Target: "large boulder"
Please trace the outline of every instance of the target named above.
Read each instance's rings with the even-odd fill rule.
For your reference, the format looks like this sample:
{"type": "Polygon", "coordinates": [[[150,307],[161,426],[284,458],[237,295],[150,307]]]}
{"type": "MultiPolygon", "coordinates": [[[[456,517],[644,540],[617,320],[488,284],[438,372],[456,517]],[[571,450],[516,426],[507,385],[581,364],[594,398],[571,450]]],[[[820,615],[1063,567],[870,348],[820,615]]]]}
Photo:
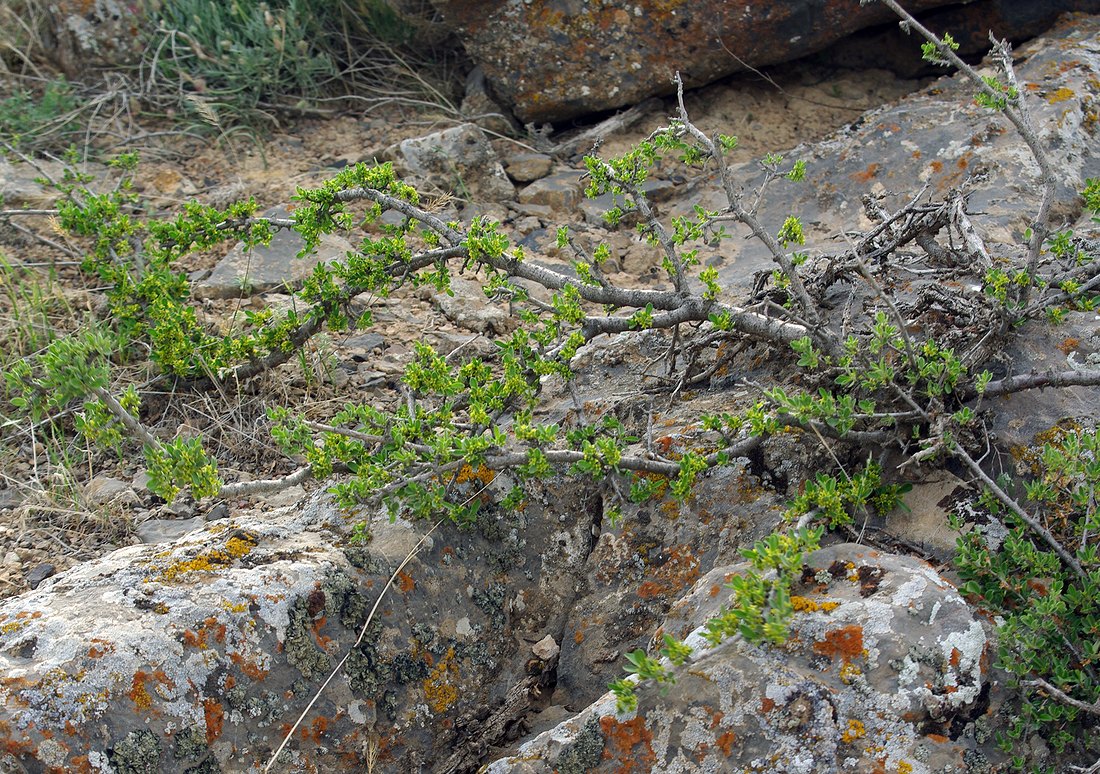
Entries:
{"type": "MultiPolygon", "coordinates": [[[[482,68],[495,93],[525,122],[556,121],[636,103],[648,97],[672,92],[672,76],[679,70],[688,86],[699,86],[740,70],[791,60],[820,50],[858,30],[897,18],[883,4],[841,0],[800,0],[796,2],[751,2],[641,0],[628,4],[606,0],[527,0],[520,2],[473,0],[433,0],[448,26],[453,27],[469,53],[482,68]]],[[[1044,16],[1048,24],[1058,10],[1097,10],[1097,0],[1035,4],[1032,0],[997,0],[983,17],[1030,24],[1034,5],[1051,6],[1044,16]]],[[[947,4],[942,0],[912,0],[904,5],[913,12],[947,4]]],[[[983,39],[988,31],[981,24],[970,24],[983,39]]],[[[919,62],[919,46],[912,43],[912,57],[919,62]]],[[[1013,37],[1013,29],[996,29],[998,34],[1013,37]]]]}
{"type": "MultiPolygon", "coordinates": [[[[557,661],[554,648],[573,594],[573,581],[591,551],[594,502],[582,486],[570,485],[533,494],[523,512],[505,514],[490,506],[482,510],[473,529],[378,519],[369,526],[373,539],[363,547],[346,543],[348,517],[323,495],[272,513],[241,513],[211,524],[170,545],[142,545],[123,549],[42,583],[36,590],[0,603],[0,771],[237,772],[263,766],[315,695],[321,694],[282,755],[279,771],[362,771],[358,761],[374,760],[378,771],[405,771],[454,759],[453,771],[480,757],[482,744],[528,709],[529,691],[549,678],[557,661]],[[338,678],[322,686],[346,654],[338,678]],[[395,572],[418,543],[416,558],[395,572]],[[371,624],[363,627],[379,598],[371,624]]],[[[481,473],[469,471],[468,488],[481,487],[481,473]]]]}
{"type": "Polygon", "coordinates": [[[40,36],[47,49],[44,53],[71,78],[77,78],[93,67],[115,67],[133,64],[139,59],[144,49],[145,34],[151,26],[150,13],[155,6],[148,0],[133,2],[121,2],[117,0],[53,0],[48,3],[22,3],[29,6],[40,6],[43,13],[31,15],[32,23],[37,22],[36,34],[40,36]]]}
{"type": "Polygon", "coordinates": [[[924,562],[907,557],[877,553],[857,544],[841,544],[812,553],[793,599],[797,611],[784,646],[751,646],[733,639],[709,650],[701,638],[703,624],[725,604],[724,583],[746,565],[723,566],[702,577],[665,620],[663,631],[685,638],[697,651],[670,687],[642,686],[637,712],[619,714],[610,694],[488,767],[489,774],[540,774],[552,772],[672,771],[866,772],[990,771],[1003,757],[994,744],[990,716],[1000,692],[991,683],[992,644],[986,626],[953,587],[924,562]]]}

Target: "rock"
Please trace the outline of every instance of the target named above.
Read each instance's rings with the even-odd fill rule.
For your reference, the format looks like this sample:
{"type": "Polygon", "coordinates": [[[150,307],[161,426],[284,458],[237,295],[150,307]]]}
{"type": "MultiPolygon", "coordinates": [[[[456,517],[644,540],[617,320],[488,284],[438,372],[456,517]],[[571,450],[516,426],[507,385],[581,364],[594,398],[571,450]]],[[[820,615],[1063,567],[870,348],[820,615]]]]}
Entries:
{"type": "Polygon", "coordinates": [[[209,522],[224,519],[229,516],[229,510],[227,504],[223,503],[218,503],[205,514],[205,520],[209,522]]]}
{"type": "MultiPolygon", "coordinates": [[[[515,2],[472,0],[432,0],[469,53],[483,69],[493,92],[511,107],[522,122],[556,121],[640,102],[649,96],[672,93],[672,76],[679,70],[690,86],[699,86],[744,68],[743,62],[759,67],[811,53],[863,27],[892,20],[892,12],[877,3],[862,7],[851,0],[802,0],[798,2],[736,2],[662,3],[645,0],[629,5],[602,0],[585,3],[557,3],[550,0],[515,2]]],[[[944,4],[943,0],[917,0],[908,4],[910,11],[944,4]]]]}
{"type": "Polygon", "coordinates": [[[174,541],[191,532],[202,527],[205,522],[204,516],[198,516],[188,519],[150,519],[138,525],[135,529],[135,533],[142,543],[153,544],[174,541]]]}
{"type": "MultiPolygon", "coordinates": [[[[1096,408],[1100,403],[1100,387],[1072,387],[1047,390],[1032,389],[990,399],[996,408],[991,428],[1000,446],[1019,458],[1025,449],[1037,443],[1055,427],[1092,426],[1096,421],[1096,408]]],[[[1022,328],[1011,341],[1003,354],[1002,370],[1009,374],[1021,374],[1070,371],[1079,368],[1100,368],[1096,354],[1100,352],[1100,316],[1095,312],[1071,312],[1061,324],[1035,322],[1022,328]]]]}
{"type": "Polygon", "coordinates": [[[263,502],[269,507],[275,508],[292,506],[305,498],[305,491],[303,487],[299,485],[294,485],[280,490],[276,492],[263,495],[263,502]]]}
{"type": "MultiPolygon", "coordinates": [[[[306,245],[298,233],[289,229],[281,229],[274,235],[269,245],[259,245],[247,250],[242,243],[234,247],[217,265],[209,276],[194,283],[194,293],[198,298],[219,299],[243,297],[286,289],[291,290],[297,289],[317,265],[342,258],[355,248],[346,240],[333,234],[323,235],[315,252],[303,257],[297,255],[306,245]]],[[[264,217],[290,218],[290,212],[281,206],[264,212],[264,217]]]]}
{"type": "Polygon", "coordinates": [[[512,137],[520,134],[521,128],[512,116],[493,99],[487,86],[482,68],[475,66],[467,76],[465,94],[459,109],[460,114],[466,119],[487,131],[500,136],[512,137]]]}
{"type": "Polygon", "coordinates": [[[514,189],[484,132],[475,124],[464,124],[422,137],[405,140],[385,151],[381,157],[393,161],[402,172],[431,186],[469,200],[505,201],[514,197],[514,189]]]}
{"type": "Polygon", "coordinates": [[[138,493],[146,494],[150,493],[149,486],[149,475],[147,469],[141,468],[132,477],[130,486],[138,493]]]}
{"type": "Polygon", "coordinates": [[[548,635],[531,647],[533,655],[542,660],[548,662],[556,659],[560,652],[560,648],[551,635],[548,635]]]}
{"type": "Polygon", "coordinates": [[[795,616],[785,646],[749,646],[735,639],[709,649],[702,638],[703,625],[725,602],[724,584],[731,575],[746,570],[745,564],[717,568],[695,583],[694,590],[675,606],[660,630],[685,639],[696,651],[673,685],[640,687],[637,713],[617,715],[612,694],[604,695],[573,718],[521,745],[515,755],[489,764],[487,774],[550,772],[562,770],[610,772],[639,761],[649,771],[680,770],[802,772],[897,770],[920,772],[955,770],[958,760],[999,764],[1005,759],[993,742],[986,713],[991,703],[989,663],[994,646],[983,624],[951,585],[918,559],[872,552],[850,543],[819,550],[809,557],[802,583],[794,589],[795,616]]]}
{"type": "MultiPolygon", "coordinates": [[[[858,30],[875,25],[896,25],[897,17],[882,4],[837,0],[801,0],[797,2],[739,2],[663,3],[647,0],[629,6],[604,0],[581,3],[562,3],[545,0],[514,2],[474,0],[432,0],[467,51],[483,69],[491,90],[525,123],[554,122],[637,103],[650,96],[672,94],[672,76],[679,71],[689,86],[700,86],[733,73],[793,59],[816,52],[858,30]]],[[[1068,10],[1096,12],[1098,0],[1067,0],[1040,4],[1029,0],[987,0],[972,11],[941,19],[958,27],[963,38],[985,37],[990,27],[1000,36],[1018,40],[1050,24],[1058,13],[1068,10]]],[[[886,62],[894,61],[899,47],[919,62],[919,44],[911,39],[902,47],[893,36],[882,38],[882,49],[873,50],[886,62]]],[[[944,0],[914,0],[905,5],[912,12],[953,4],[944,0]]]]}
{"type": "Polygon", "coordinates": [[[510,178],[521,183],[531,182],[542,178],[549,174],[553,166],[553,161],[551,157],[543,154],[533,153],[520,153],[508,157],[503,161],[506,171],[510,178]]]}
{"type": "MultiPolygon", "coordinates": [[[[37,182],[42,177],[61,183],[65,167],[64,162],[50,159],[39,159],[35,161],[37,168],[25,163],[13,163],[0,156],[0,198],[6,208],[27,208],[31,209],[52,207],[62,195],[56,188],[37,182]]],[[[97,193],[104,193],[110,186],[110,176],[105,173],[106,167],[99,164],[85,163],[79,165],[80,171],[94,177],[88,184],[89,189],[97,193]]]]}
{"type": "Polygon", "coordinates": [[[522,204],[546,205],[560,213],[572,211],[581,199],[583,190],[581,179],[583,173],[579,171],[567,171],[555,173],[539,179],[522,189],[518,195],[518,201],[522,204]]]}
{"type": "MultiPolygon", "coordinates": [[[[933,198],[965,185],[972,222],[999,259],[1015,255],[1036,202],[1038,168],[1011,125],[973,102],[973,86],[958,76],[944,79],[896,104],[866,113],[858,122],[816,144],[787,151],[786,157],[806,160],[808,172],[803,183],[780,182],[767,192],[757,214],[767,230],[776,231],[791,213],[803,219],[810,255],[839,252],[834,235],[851,230],[860,218],[862,196],[881,193],[890,207],[901,207],[903,194],[926,182],[933,198]]],[[[1100,33],[1100,17],[1069,16],[1046,35],[1016,50],[1018,78],[1026,87],[1031,115],[1053,164],[1060,172],[1053,219],[1075,221],[1080,209],[1079,191],[1087,178],[1100,174],[1091,121],[1094,100],[1100,99],[1100,54],[1091,43],[1100,33]]],[[[775,268],[772,259],[760,242],[734,237],[715,249],[701,244],[700,260],[716,262],[722,286],[746,287],[756,272],[775,268]]],[[[666,205],[666,215],[691,215],[694,204],[718,211],[728,205],[716,179],[702,182],[699,195],[666,205]]],[[[731,171],[748,192],[756,189],[763,177],[754,162],[738,166],[731,171]]]]}
{"type": "MultiPolygon", "coordinates": [[[[990,48],[989,32],[1017,44],[1039,35],[1052,26],[1060,14],[1074,11],[1088,13],[1100,13],[1100,0],[1048,0],[1038,3],[1033,0],[980,0],[976,2],[933,9],[919,15],[922,23],[931,30],[949,32],[959,46],[957,53],[966,58],[983,56],[990,48]]],[[[855,69],[886,68],[906,78],[938,73],[936,67],[922,60],[919,36],[907,34],[895,23],[858,32],[840,41],[817,57],[831,67],[841,66],[855,69]]]]}
{"type": "MultiPolygon", "coordinates": [[[[689,503],[676,503],[669,495],[655,503],[622,506],[622,526],[617,529],[606,527],[600,535],[587,564],[562,637],[556,701],[578,708],[596,699],[610,682],[621,677],[621,654],[645,646],[672,605],[716,564],[720,566],[739,559],[739,548],[769,534],[781,519],[782,505],[774,495],[765,493],[745,466],[714,470],[689,503]]],[[[576,389],[584,396],[583,384],[576,389]]]]}
{"type": "Polygon", "coordinates": [[[80,770],[83,761],[96,760],[119,771],[245,770],[261,768],[341,658],[354,646],[380,593],[386,596],[338,679],[329,683],[286,750],[278,770],[361,771],[361,753],[349,764],[348,750],[388,749],[374,771],[397,772],[439,764],[457,754],[481,756],[479,744],[502,743],[485,729],[520,722],[528,707],[530,640],[561,629],[576,576],[590,549],[596,500],[572,482],[532,489],[523,513],[505,513],[487,505],[469,529],[443,523],[426,539],[432,524],[363,513],[374,540],[362,547],[346,544],[347,515],[322,495],[274,512],[234,514],[169,545],[127,547],[76,567],[34,590],[0,603],[0,770],[80,770]],[[419,545],[419,551],[387,587],[396,567],[419,545]],[[139,757],[141,768],[126,768],[139,757]]]}
{"type": "Polygon", "coordinates": [[[133,64],[139,59],[145,47],[145,35],[151,26],[150,11],[154,6],[145,0],[135,3],[123,3],[116,0],[101,0],[91,3],[80,0],[56,0],[40,10],[43,15],[39,21],[41,28],[38,32],[52,44],[45,47],[45,53],[73,80],[85,75],[93,68],[133,64]]]}
{"type": "Polygon", "coordinates": [[[91,505],[105,505],[111,503],[118,503],[135,505],[140,503],[140,499],[127,482],[105,476],[97,476],[85,485],[84,494],[86,501],[91,505]]]}
{"type": "Polygon", "coordinates": [[[53,576],[56,572],[56,568],[53,564],[47,563],[43,563],[36,566],[26,574],[26,582],[30,589],[35,589],[45,580],[53,576]]]}
{"type": "Polygon", "coordinates": [[[491,334],[501,334],[506,333],[511,323],[507,309],[491,302],[486,297],[481,284],[461,277],[451,277],[452,295],[442,293],[433,295],[432,299],[447,318],[459,326],[476,333],[491,334]]]}

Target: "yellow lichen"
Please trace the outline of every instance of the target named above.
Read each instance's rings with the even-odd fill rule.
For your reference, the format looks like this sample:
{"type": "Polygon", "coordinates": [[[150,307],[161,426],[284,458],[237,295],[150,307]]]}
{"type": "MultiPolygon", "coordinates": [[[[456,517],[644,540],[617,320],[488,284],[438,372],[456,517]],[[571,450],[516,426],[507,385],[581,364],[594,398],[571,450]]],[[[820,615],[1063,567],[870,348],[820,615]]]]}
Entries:
{"type": "Polygon", "coordinates": [[[495,479],[497,472],[480,464],[476,469],[468,465],[464,465],[459,471],[454,482],[458,484],[463,484],[472,481],[478,481],[484,486],[490,485],[495,479]]]}
{"type": "Polygon", "coordinates": [[[233,603],[227,600],[223,600],[222,604],[222,608],[227,611],[233,613],[242,613],[247,612],[249,608],[248,604],[243,602],[233,603]]]}
{"type": "Polygon", "coordinates": [[[865,727],[861,721],[849,718],[847,728],[842,734],[842,741],[847,744],[855,741],[865,736],[866,732],[865,727]]]}
{"type": "Polygon", "coordinates": [[[5,634],[10,634],[18,631],[29,624],[29,620],[14,620],[0,625],[0,633],[5,634]]]}
{"type": "Polygon", "coordinates": [[[1067,87],[1062,87],[1053,92],[1046,100],[1051,104],[1055,104],[1061,102],[1068,101],[1076,97],[1075,93],[1067,87]]]}
{"type": "Polygon", "coordinates": [[[902,761],[898,763],[897,770],[898,774],[910,774],[913,770],[913,766],[907,762],[902,761]]]}
{"type": "Polygon", "coordinates": [[[257,543],[255,536],[245,532],[238,532],[227,540],[224,549],[208,549],[191,558],[172,563],[160,570],[155,579],[161,582],[168,583],[175,580],[182,575],[194,572],[209,572],[230,565],[236,560],[246,555],[254,548],[257,543]]]}
{"type": "Polygon", "coordinates": [[[856,678],[862,675],[862,670],[850,662],[845,662],[840,669],[839,676],[843,683],[850,684],[856,678]]]}
{"type": "Polygon", "coordinates": [[[830,612],[840,606],[840,602],[832,601],[818,602],[810,598],[795,595],[791,597],[790,601],[795,612],[815,612],[819,611],[830,612]]]}
{"type": "Polygon", "coordinates": [[[818,603],[811,599],[793,594],[790,599],[791,605],[795,612],[816,612],[819,608],[818,603]]]}
{"type": "Polygon", "coordinates": [[[452,683],[452,678],[457,677],[457,668],[454,662],[454,648],[449,648],[446,654],[423,681],[422,686],[430,709],[437,714],[441,714],[447,711],[458,699],[458,688],[452,683]]]}

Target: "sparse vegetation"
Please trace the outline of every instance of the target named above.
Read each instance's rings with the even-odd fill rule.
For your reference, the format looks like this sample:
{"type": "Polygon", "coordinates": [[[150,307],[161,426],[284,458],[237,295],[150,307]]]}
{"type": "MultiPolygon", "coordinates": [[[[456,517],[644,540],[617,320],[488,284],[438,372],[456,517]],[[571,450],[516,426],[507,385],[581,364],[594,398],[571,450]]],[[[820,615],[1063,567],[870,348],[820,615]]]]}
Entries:
{"type": "MultiPolygon", "coordinates": [[[[461,488],[471,475],[505,473],[515,486],[496,495],[504,508],[522,508],[525,482],[565,473],[601,486],[609,503],[690,496],[697,479],[795,428],[820,441],[822,472],[799,485],[782,529],[743,552],[750,568],[732,581],[730,605],[706,626],[706,641],[782,642],[792,613],[791,586],[826,530],[849,530],[869,513],[887,513],[900,504],[907,488],[876,462],[874,453],[888,448],[914,466],[955,460],[971,472],[992,523],[1004,520],[1005,535],[997,546],[990,530],[973,529],[960,538],[958,564],[967,592],[1002,617],[1000,661],[1024,689],[1021,714],[1005,743],[1042,728],[1059,751],[1072,740],[1074,723],[1100,714],[1100,520],[1097,428],[1070,432],[1035,451],[1017,489],[989,477],[974,457],[989,441],[977,409],[983,399],[1039,386],[1100,385],[1100,369],[1071,370],[1034,379],[991,375],[985,363],[1022,325],[1100,304],[1098,259],[1048,223],[1056,175],[1030,122],[1006,45],[994,47],[999,77],[979,76],[957,58],[950,36],[936,37],[906,17],[923,35],[928,60],[968,69],[980,103],[1016,126],[1042,171],[1040,198],[1027,240],[1013,261],[994,263],[983,250],[958,192],[943,201],[908,201],[891,213],[880,200],[867,205],[875,225],[839,252],[811,261],[797,212],[770,232],[756,215],[760,200],[805,179],[806,163],[761,151],[762,185],[747,193],[726,160],[737,138],[705,135],[691,120],[681,94],[676,116],[622,157],[586,157],[589,197],[611,194],[610,227],[632,222],[661,261],[661,288],[612,282],[603,266],[613,257],[607,245],[584,246],[562,226],[557,243],[570,256],[571,274],[541,266],[487,217],[464,224],[441,217],[388,165],[355,164],[296,194],[292,219],[259,218],[254,200],[219,209],[192,203],[170,217],[152,216],[131,180],[138,159],[129,153],[113,159],[114,188],[104,193],[75,171],[60,181],[56,225],[85,251],[81,271],[102,289],[104,308],[82,320],[46,274],[0,262],[4,388],[0,420],[14,442],[35,444],[41,431],[79,459],[64,465],[93,467],[106,451],[144,449],[150,489],[162,498],[239,496],[313,478],[325,481],[342,503],[383,505],[390,514],[473,523],[484,503],[461,488]],[[297,358],[319,335],[371,327],[373,301],[422,286],[447,293],[457,272],[480,277],[486,297],[510,310],[511,332],[494,338],[494,355],[457,357],[419,342],[389,403],[349,403],[323,416],[271,400],[265,429],[284,454],[282,478],[234,482],[215,452],[197,436],[165,437],[148,424],[148,401],[163,392],[199,396],[214,392],[239,401],[249,385],[297,358]],[[669,401],[714,374],[720,346],[737,342],[775,360],[793,356],[798,375],[774,387],[748,383],[757,397],[746,410],[700,417],[699,445],[677,453],[654,447],[651,428],[638,429],[612,414],[566,426],[536,418],[547,385],[569,385],[583,353],[600,336],[647,330],[665,332],[669,401]],[[317,266],[288,309],[243,310],[226,329],[205,322],[184,264],[227,241],[262,244],[289,227],[313,249],[324,234],[346,235],[358,248],[341,260],[317,266]],[[897,252],[920,235],[932,285],[944,254],[974,262],[982,295],[942,294],[960,323],[942,324],[923,312],[888,279],[897,252]],[[643,192],[655,164],[679,164],[685,177],[716,167],[726,200],[722,207],[664,220],[643,192]],[[765,245],[775,270],[749,298],[736,298],[700,258],[699,247],[748,235],[765,245]],[[866,293],[860,307],[841,320],[824,298],[842,282],[866,293]],[[904,225],[919,206],[922,217],[919,235],[904,225]]],[[[162,7],[155,70],[210,123],[220,126],[222,111],[265,111],[290,93],[307,102],[323,95],[343,65],[314,45],[326,17],[297,2],[275,11],[262,4],[174,0],[162,7]]],[[[0,130],[13,138],[71,116],[71,95],[59,85],[50,103],[19,95],[0,103],[0,130]]],[[[636,680],[667,682],[690,657],[692,648],[667,635],[658,654],[635,651],[626,657],[636,680]]],[[[395,21],[378,6],[379,36],[387,43],[404,43],[395,21]]],[[[612,685],[624,712],[637,706],[635,679],[612,685]]],[[[1100,182],[1087,182],[1085,206],[1100,213],[1100,182]]],[[[366,524],[349,528],[367,541],[366,524]]]]}

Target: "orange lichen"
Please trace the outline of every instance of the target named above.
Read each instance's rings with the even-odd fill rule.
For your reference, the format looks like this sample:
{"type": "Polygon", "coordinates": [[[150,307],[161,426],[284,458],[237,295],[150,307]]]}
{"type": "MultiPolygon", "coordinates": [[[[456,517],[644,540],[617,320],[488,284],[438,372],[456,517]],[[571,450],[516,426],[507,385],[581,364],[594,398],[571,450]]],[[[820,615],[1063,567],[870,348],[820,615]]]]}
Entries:
{"type": "Polygon", "coordinates": [[[841,739],[845,744],[849,744],[865,736],[866,732],[865,726],[861,721],[854,719],[849,719],[846,730],[842,734],[841,739]]]}
{"type": "Polygon", "coordinates": [[[146,683],[152,676],[147,673],[139,670],[134,675],[132,679],[132,685],[127,695],[134,702],[135,709],[142,710],[148,709],[152,704],[152,697],[147,690],[146,683]]]}
{"type": "Polygon", "coordinates": [[[723,752],[729,758],[732,754],[732,750],[733,746],[736,742],[737,736],[731,731],[726,731],[716,738],[715,743],[723,752]]]}
{"type": "Polygon", "coordinates": [[[1076,349],[1080,344],[1080,339],[1073,337],[1067,337],[1058,347],[1064,354],[1068,354],[1076,349]]]}
{"type": "Polygon", "coordinates": [[[206,740],[208,745],[216,741],[222,733],[224,722],[224,709],[220,703],[214,699],[208,698],[203,701],[204,716],[206,727],[206,740]]]}
{"type": "Polygon", "coordinates": [[[776,705],[775,701],[770,698],[765,696],[761,700],[761,709],[762,713],[766,713],[770,712],[774,709],[776,705]]]}
{"type": "Polygon", "coordinates": [[[579,645],[583,642],[585,636],[583,632],[578,629],[573,636],[574,642],[579,645]]]}
{"type": "Polygon", "coordinates": [[[653,733],[646,727],[644,718],[640,717],[621,723],[612,715],[600,717],[600,725],[606,743],[602,758],[618,764],[615,774],[627,774],[635,770],[643,772],[653,771],[656,760],[656,755],[652,747],[653,733]]]}
{"type": "Polygon", "coordinates": [[[668,559],[653,570],[652,577],[639,585],[637,592],[642,599],[650,599],[677,594],[700,578],[699,561],[693,554],[690,546],[684,544],[672,547],[667,553],[668,559]]]}
{"type": "Polygon", "coordinates": [[[245,658],[239,653],[230,653],[229,656],[231,660],[241,671],[245,675],[253,680],[258,681],[264,680],[268,672],[258,664],[245,658]]]}
{"type": "Polygon", "coordinates": [[[408,574],[403,571],[398,571],[396,579],[398,588],[404,593],[408,593],[415,589],[416,585],[414,579],[408,574]]]}
{"type": "Polygon", "coordinates": [[[881,166],[879,163],[871,163],[862,171],[851,175],[852,179],[860,183],[866,183],[877,176],[881,166]]]}
{"type": "Polygon", "coordinates": [[[310,741],[316,744],[321,743],[323,737],[327,730],[329,720],[322,716],[314,719],[308,726],[301,728],[300,733],[302,741],[310,741]]]}
{"type": "Polygon", "coordinates": [[[833,657],[839,656],[847,660],[864,654],[862,626],[852,625],[827,632],[824,640],[815,642],[813,648],[816,653],[833,657]]]}
{"type": "Polygon", "coordinates": [[[327,616],[322,615],[312,623],[311,628],[314,638],[320,648],[325,651],[332,638],[325,635],[321,631],[327,622],[327,616]]]}
{"type": "Polygon", "coordinates": [[[422,685],[428,705],[437,714],[441,714],[447,711],[458,699],[458,690],[453,681],[458,675],[458,671],[455,661],[453,648],[449,648],[446,654],[423,681],[422,685]]]}
{"type": "Polygon", "coordinates": [[[98,659],[109,653],[114,651],[114,644],[98,638],[94,638],[89,641],[93,643],[89,648],[88,657],[92,659],[98,659]]]}

